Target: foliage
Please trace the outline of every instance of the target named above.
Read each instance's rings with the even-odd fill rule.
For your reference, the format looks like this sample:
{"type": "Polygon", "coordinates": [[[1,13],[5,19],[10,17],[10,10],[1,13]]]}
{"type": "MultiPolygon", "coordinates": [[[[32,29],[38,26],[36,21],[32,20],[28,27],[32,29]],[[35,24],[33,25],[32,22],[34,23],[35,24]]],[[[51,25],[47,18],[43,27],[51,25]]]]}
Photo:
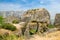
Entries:
{"type": "Polygon", "coordinates": [[[14,20],[11,22],[15,24],[19,23],[19,20],[14,20]]]}
{"type": "Polygon", "coordinates": [[[23,40],[23,38],[21,37],[19,37],[13,34],[8,35],[7,36],[5,35],[0,35],[0,40],[23,40]]]}
{"type": "Polygon", "coordinates": [[[31,35],[37,32],[36,31],[35,29],[34,29],[32,29],[29,31],[31,35]]]}
{"type": "Polygon", "coordinates": [[[48,25],[48,28],[54,28],[54,25],[50,25],[52,24],[48,25]]]}
{"type": "Polygon", "coordinates": [[[1,15],[0,18],[0,24],[2,24],[4,19],[1,15]]]}
{"type": "Polygon", "coordinates": [[[16,27],[13,25],[9,23],[3,23],[1,27],[2,28],[7,29],[12,31],[16,30],[16,27]]]}

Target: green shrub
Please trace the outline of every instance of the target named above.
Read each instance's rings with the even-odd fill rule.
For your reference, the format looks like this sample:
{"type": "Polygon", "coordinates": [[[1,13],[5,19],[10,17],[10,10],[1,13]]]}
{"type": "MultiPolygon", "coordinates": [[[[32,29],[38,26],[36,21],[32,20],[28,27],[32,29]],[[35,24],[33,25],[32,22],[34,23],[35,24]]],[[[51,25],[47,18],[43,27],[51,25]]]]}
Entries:
{"type": "Polygon", "coordinates": [[[12,34],[8,35],[7,36],[5,35],[0,35],[0,40],[17,40],[18,38],[16,35],[12,34]]]}
{"type": "Polygon", "coordinates": [[[48,25],[48,28],[54,28],[54,25],[50,25],[52,24],[48,25]]]}
{"type": "Polygon", "coordinates": [[[9,23],[4,23],[3,25],[2,23],[2,28],[7,29],[12,31],[16,30],[16,27],[13,25],[9,23]]]}
{"type": "Polygon", "coordinates": [[[5,36],[7,35],[0,35],[0,40],[23,40],[25,39],[21,36],[22,37],[19,37],[14,34],[10,34],[10,35],[5,36]]]}
{"type": "Polygon", "coordinates": [[[29,31],[31,35],[37,32],[36,31],[35,29],[34,29],[32,29],[29,31]]]}
{"type": "Polygon", "coordinates": [[[1,15],[0,17],[0,23],[1,25],[4,21],[4,19],[1,15]]]}
{"type": "Polygon", "coordinates": [[[13,20],[12,23],[17,24],[19,23],[19,20],[13,20]]]}

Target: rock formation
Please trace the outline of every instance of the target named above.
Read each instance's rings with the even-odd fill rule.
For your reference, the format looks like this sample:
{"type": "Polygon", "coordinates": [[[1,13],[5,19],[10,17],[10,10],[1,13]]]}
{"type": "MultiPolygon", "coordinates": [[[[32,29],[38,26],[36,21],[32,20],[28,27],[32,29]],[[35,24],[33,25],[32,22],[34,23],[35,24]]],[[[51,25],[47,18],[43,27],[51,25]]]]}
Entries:
{"type": "Polygon", "coordinates": [[[8,35],[12,34],[12,31],[4,29],[0,29],[0,35],[8,35]]]}
{"type": "Polygon", "coordinates": [[[54,26],[55,24],[55,26],[60,28],[59,25],[60,27],[60,14],[56,14],[55,19],[54,26]]]}
{"type": "Polygon", "coordinates": [[[26,12],[25,13],[23,16],[23,19],[27,21],[29,20],[31,21],[35,20],[33,21],[47,21],[49,25],[50,21],[50,19],[49,21],[50,17],[49,13],[46,9],[42,8],[40,9],[35,9],[29,10],[26,12]]]}
{"type": "Polygon", "coordinates": [[[46,9],[42,8],[40,9],[34,9],[26,11],[24,15],[23,13],[22,20],[22,21],[26,23],[25,27],[26,27],[24,31],[25,36],[26,34],[29,35],[31,30],[34,29],[32,30],[36,30],[32,32],[42,32],[41,33],[47,30],[48,26],[50,23],[50,17],[49,13],[46,9]],[[41,30],[42,30],[43,31],[41,31],[41,30]]]}
{"type": "Polygon", "coordinates": [[[20,18],[13,16],[8,16],[10,17],[6,17],[4,21],[6,23],[11,23],[15,20],[21,21],[20,20],[20,18]]]}

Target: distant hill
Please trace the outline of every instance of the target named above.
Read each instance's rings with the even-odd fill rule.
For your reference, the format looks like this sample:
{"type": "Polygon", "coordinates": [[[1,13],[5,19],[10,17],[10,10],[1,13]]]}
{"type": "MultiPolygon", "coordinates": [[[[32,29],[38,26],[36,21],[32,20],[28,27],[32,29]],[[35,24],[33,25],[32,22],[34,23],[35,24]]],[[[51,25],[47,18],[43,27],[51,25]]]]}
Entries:
{"type": "Polygon", "coordinates": [[[3,16],[4,18],[10,16],[20,17],[24,12],[25,11],[0,11],[0,16],[3,16]]]}

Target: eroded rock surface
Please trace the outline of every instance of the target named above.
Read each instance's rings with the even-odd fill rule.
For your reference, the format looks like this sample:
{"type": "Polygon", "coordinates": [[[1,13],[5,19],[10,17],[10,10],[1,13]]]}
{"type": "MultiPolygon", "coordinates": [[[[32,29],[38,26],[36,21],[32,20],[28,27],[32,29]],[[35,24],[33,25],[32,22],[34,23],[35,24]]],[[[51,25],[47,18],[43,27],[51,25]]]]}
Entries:
{"type": "Polygon", "coordinates": [[[34,9],[26,11],[24,15],[23,13],[22,20],[22,21],[26,23],[25,27],[27,27],[23,30],[25,30],[24,33],[25,35],[29,35],[29,31],[33,29],[34,30],[36,30],[36,32],[42,32],[46,31],[47,28],[48,30],[48,26],[50,23],[50,17],[49,13],[46,9],[42,8],[40,9],[34,9]]]}
{"type": "Polygon", "coordinates": [[[12,34],[12,31],[4,29],[0,29],[0,35],[8,35],[12,34]]]}
{"type": "Polygon", "coordinates": [[[60,28],[60,14],[56,14],[55,19],[54,26],[55,24],[55,26],[60,28]]]}

